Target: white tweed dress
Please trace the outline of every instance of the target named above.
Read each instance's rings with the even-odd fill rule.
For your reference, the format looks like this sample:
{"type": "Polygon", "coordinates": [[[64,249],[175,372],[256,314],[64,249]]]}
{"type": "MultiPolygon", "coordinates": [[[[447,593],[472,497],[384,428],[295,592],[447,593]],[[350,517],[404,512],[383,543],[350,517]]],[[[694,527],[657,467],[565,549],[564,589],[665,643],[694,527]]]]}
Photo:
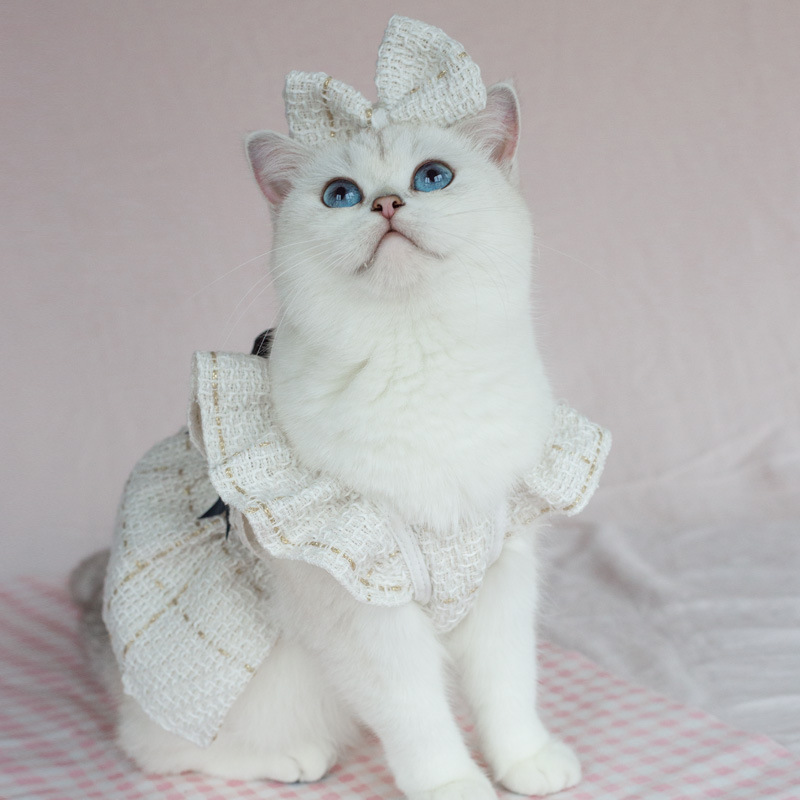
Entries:
{"type": "Polygon", "coordinates": [[[545,513],[578,514],[597,486],[611,441],[609,433],[564,405],[556,406],[551,435],[539,466],[521,479],[501,514],[472,522],[446,535],[403,524],[396,516],[330,478],[302,469],[271,416],[268,362],[259,356],[227,353],[196,353],[188,427],[153,448],[135,468],[126,485],[120,508],[105,586],[104,617],[126,690],[159,725],[204,747],[213,741],[229,709],[281,633],[272,609],[270,563],[276,558],[301,560],[325,570],[360,602],[389,607],[416,601],[427,611],[435,628],[444,633],[457,625],[474,603],[487,568],[498,558],[506,538],[545,513]],[[220,498],[229,508],[231,531],[227,534],[225,516],[202,516],[220,498]]]}

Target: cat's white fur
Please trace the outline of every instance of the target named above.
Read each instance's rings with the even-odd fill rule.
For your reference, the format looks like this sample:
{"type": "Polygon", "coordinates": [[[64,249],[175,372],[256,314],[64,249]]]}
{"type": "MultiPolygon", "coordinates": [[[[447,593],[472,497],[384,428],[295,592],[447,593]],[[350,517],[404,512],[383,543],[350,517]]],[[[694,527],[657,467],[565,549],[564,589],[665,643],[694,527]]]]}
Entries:
{"type": "MultiPolygon", "coordinates": [[[[332,473],[357,490],[395,508],[407,521],[426,523],[432,534],[476,515],[496,513],[519,473],[537,462],[548,428],[553,401],[534,341],[530,307],[532,236],[528,213],[514,180],[514,158],[519,128],[516,97],[509,86],[492,88],[485,113],[448,129],[393,125],[311,151],[275,133],[255,134],[247,143],[256,176],[271,205],[275,222],[274,275],[283,310],[269,363],[276,413],[299,458],[310,467],[332,473]],[[364,201],[353,208],[329,209],[320,200],[325,185],[337,176],[357,182],[364,201]],[[428,160],[444,161],[455,173],[451,186],[427,193],[413,190],[414,171],[428,160]],[[376,198],[395,194],[403,202],[390,221],[397,232],[384,239],[390,222],[371,207],[376,198]]],[[[300,562],[274,561],[283,636],[229,714],[217,740],[205,751],[161,729],[147,718],[132,698],[120,696],[119,743],[143,768],[160,772],[198,770],[231,777],[312,780],[322,777],[364,724],[379,736],[399,788],[411,798],[479,800],[496,796],[491,783],[470,757],[449,702],[450,672],[456,674],[475,717],[482,748],[494,777],[508,789],[530,795],[557,791],[578,782],[581,770],[572,751],[549,735],[536,715],[535,613],[537,589],[534,530],[512,537],[486,577],[472,612],[451,634],[437,637],[424,611],[414,604],[390,610],[358,603],[325,572],[300,562]]]]}

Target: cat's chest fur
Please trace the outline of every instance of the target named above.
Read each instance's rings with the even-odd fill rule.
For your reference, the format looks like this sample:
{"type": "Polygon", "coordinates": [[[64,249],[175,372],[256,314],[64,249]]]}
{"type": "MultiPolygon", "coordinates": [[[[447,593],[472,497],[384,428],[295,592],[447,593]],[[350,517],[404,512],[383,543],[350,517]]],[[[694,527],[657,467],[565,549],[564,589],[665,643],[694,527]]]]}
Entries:
{"type": "Polygon", "coordinates": [[[498,332],[487,341],[460,331],[431,336],[429,330],[408,327],[361,348],[358,357],[341,360],[325,350],[309,349],[291,335],[277,338],[271,361],[273,399],[278,417],[303,463],[332,474],[365,495],[388,501],[408,520],[447,528],[470,514],[494,513],[521,471],[535,463],[548,430],[553,401],[530,334],[525,330],[498,332]]]}

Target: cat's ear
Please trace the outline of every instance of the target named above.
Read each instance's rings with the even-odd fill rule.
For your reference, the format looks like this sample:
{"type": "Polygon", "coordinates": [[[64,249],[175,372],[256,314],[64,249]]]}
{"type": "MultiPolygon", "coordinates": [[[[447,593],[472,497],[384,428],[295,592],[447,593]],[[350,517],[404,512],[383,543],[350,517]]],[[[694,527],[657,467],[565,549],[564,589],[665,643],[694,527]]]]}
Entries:
{"type": "Polygon", "coordinates": [[[256,179],[264,195],[273,207],[278,207],[292,188],[296,172],[308,155],[304,147],[295,141],[281,134],[269,131],[262,131],[251,134],[246,141],[247,152],[256,179]]]}
{"type": "Polygon", "coordinates": [[[487,102],[484,110],[457,124],[460,130],[479,145],[489,158],[508,174],[513,173],[520,130],[520,121],[519,104],[515,90],[510,83],[500,83],[492,86],[487,90],[487,102]]]}

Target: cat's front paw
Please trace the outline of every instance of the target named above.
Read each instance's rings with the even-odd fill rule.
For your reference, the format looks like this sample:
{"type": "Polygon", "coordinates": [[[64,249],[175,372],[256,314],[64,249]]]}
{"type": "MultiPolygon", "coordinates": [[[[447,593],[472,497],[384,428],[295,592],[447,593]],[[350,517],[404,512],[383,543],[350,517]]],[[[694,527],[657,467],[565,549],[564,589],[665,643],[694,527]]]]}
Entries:
{"type": "Polygon", "coordinates": [[[447,783],[428,791],[412,793],[407,794],[407,800],[497,800],[497,793],[490,781],[481,775],[480,777],[462,779],[447,783]]]}
{"type": "Polygon", "coordinates": [[[308,744],[296,747],[287,753],[269,755],[264,760],[259,777],[266,778],[286,783],[305,782],[314,782],[323,778],[335,762],[336,752],[326,745],[308,744]]]}
{"type": "Polygon", "coordinates": [[[539,796],[555,793],[576,785],[581,781],[581,766],[575,754],[566,744],[557,740],[551,740],[543,748],[533,755],[513,765],[499,779],[500,783],[509,790],[518,794],[539,796]]]}

